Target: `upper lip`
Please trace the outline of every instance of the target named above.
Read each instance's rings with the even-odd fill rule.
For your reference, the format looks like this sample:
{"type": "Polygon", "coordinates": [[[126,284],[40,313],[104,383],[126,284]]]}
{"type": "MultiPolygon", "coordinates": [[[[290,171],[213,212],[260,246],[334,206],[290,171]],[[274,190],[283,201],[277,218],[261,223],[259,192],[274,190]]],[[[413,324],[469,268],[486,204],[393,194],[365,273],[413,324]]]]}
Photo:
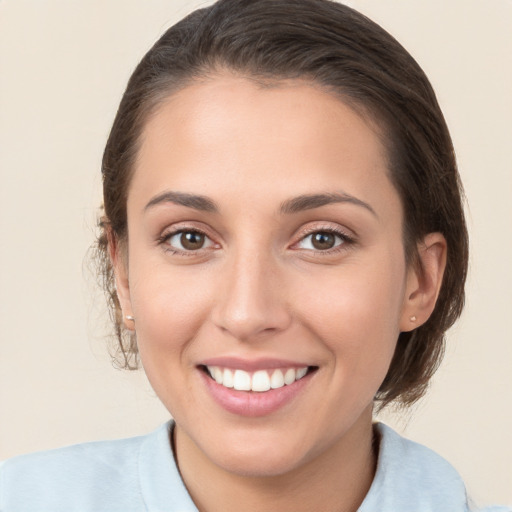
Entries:
{"type": "Polygon", "coordinates": [[[236,357],[215,357],[204,360],[198,366],[215,366],[224,368],[244,370],[250,372],[254,372],[259,370],[283,368],[302,368],[311,366],[311,364],[286,359],[266,358],[250,359],[252,360],[236,357]]]}

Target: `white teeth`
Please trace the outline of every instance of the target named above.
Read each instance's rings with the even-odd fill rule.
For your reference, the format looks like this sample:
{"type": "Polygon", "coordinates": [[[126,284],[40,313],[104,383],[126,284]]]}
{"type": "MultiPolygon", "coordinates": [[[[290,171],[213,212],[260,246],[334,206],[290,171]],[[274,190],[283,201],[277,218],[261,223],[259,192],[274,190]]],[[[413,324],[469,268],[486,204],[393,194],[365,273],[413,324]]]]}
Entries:
{"type": "Polygon", "coordinates": [[[222,384],[223,382],[223,373],[221,369],[217,367],[213,368],[213,377],[216,381],[217,383],[222,384]]]}
{"type": "Polygon", "coordinates": [[[275,389],[283,387],[285,385],[284,378],[282,371],[278,369],[274,371],[270,380],[270,385],[272,389],[275,389]]]}
{"type": "Polygon", "coordinates": [[[246,391],[251,390],[251,377],[249,373],[243,370],[235,370],[233,380],[233,386],[235,390],[246,391]]]}
{"type": "Polygon", "coordinates": [[[302,368],[297,369],[296,374],[296,380],[298,380],[305,376],[308,370],[308,368],[306,367],[302,368]]]}
{"type": "Polygon", "coordinates": [[[251,375],[250,373],[239,369],[236,370],[224,369],[214,366],[208,366],[208,371],[214,380],[225,387],[241,391],[265,392],[271,389],[277,389],[290,384],[304,377],[308,371],[308,367],[304,367],[296,369],[292,368],[287,369],[283,375],[282,369],[270,370],[258,370],[251,375]]]}
{"type": "Polygon", "coordinates": [[[228,388],[233,388],[234,386],[234,382],[233,373],[230,369],[225,369],[224,368],[222,385],[228,388]]]}
{"type": "Polygon", "coordinates": [[[295,369],[290,368],[290,369],[287,370],[284,376],[284,381],[286,385],[289,385],[296,381],[296,373],[295,369]]]}
{"type": "Polygon", "coordinates": [[[271,388],[270,379],[268,374],[266,370],[261,370],[254,373],[252,377],[252,385],[251,387],[252,391],[262,392],[267,391],[271,388]]]}

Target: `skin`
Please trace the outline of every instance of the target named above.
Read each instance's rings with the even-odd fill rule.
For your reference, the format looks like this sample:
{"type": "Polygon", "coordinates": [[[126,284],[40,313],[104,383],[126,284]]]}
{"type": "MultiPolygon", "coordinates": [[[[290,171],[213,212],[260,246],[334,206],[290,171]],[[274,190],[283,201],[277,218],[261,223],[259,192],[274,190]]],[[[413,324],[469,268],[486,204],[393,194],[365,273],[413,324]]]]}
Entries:
{"type": "Polygon", "coordinates": [[[387,372],[399,333],[416,327],[427,319],[435,305],[444,267],[446,244],[440,233],[429,234],[418,248],[423,271],[406,266],[402,236],[402,209],[399,197],[388,176],[386,153],[376,127],[338,99],[318,87],[302,82],[287,82],[265,89],[250,80],[225,73],[188,87],[170,96],[147,122],[128,195],[128,242],[126,252],[111,246],[123,314],[136,317],[126,327],[136,330],[141,359],[151,384],[176,421],[175,442],[180,472],[198,508],[209,512],[242,510],[321,511],[357,510],[371,484],[375,469],[375,454],[372,448],[372,400],[387,372]],[[275,358],[304,362],[317,368],[297,396],[273,413],[256,418],[237,415],[224,410],[209,395],[199,363],[216,356],[232,356],[246,359],[275,358]],[[282,213],[282,203],[307,194],[330,194],[334,192],[353,199],[282,213]],[[160,199],[168,191],[205,196],[216,204],[217,211],[207,211],[160,199]],[[203,231],[206,243],[200,250],[187,250],[180,246],[180,235],[169,238],[169,233],[179,231],[203,231]],[[335,248],[319,250],[312,245],[312,233],[335,232],[335,248]]]}

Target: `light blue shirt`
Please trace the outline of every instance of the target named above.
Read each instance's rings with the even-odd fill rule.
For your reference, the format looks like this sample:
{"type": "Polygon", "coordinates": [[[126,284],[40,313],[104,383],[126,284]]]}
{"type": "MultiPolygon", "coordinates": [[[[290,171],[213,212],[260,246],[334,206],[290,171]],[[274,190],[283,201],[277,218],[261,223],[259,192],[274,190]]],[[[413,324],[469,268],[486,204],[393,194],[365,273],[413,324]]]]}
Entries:
{"type": "MultiPolygon", "coordinates": [[[[5,462],[0,468],[0,512],[198,512],[180,477],[169,441],[171,421],[148,435],[122,440],[87,443],[49,451],[16,457],[5,462]]],[[[425,447],[405,439],[384,424],[376,424],[381,437],[376,476],[368,493],[358,512],[465,512],[470,511],[463,482],[452,466],[437,454],[425,447]]],[[[512,512],[511,508],[491,507],[484,512],[512,512]]]]}

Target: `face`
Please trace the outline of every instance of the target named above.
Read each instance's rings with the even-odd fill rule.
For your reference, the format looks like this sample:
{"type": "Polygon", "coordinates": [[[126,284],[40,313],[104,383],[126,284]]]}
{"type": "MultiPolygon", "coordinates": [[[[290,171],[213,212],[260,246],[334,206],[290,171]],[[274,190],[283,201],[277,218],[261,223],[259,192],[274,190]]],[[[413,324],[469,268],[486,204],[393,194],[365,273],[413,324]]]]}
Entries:
{"type": "Polygon", "coordinates": [[[411,271],[406,267],[402,237],[402,211],[399,197],[389,179],[385,152],[375,128],[338,99],[314,86],[297,82],[263,89],[247,79],[225,75],[190,86],[168,98],[146,124],[128,196],[128,248],[124,263],[117,262],[118,289],[125,314],[134,315],[141,360],[154,390],[176,420],[179,439],[198,449],[210,463],[233,472],[256,475],[284,473],[334,450],[370,427],[372,400],[386,374],[398,336],[406,322],[411,271]]]}

